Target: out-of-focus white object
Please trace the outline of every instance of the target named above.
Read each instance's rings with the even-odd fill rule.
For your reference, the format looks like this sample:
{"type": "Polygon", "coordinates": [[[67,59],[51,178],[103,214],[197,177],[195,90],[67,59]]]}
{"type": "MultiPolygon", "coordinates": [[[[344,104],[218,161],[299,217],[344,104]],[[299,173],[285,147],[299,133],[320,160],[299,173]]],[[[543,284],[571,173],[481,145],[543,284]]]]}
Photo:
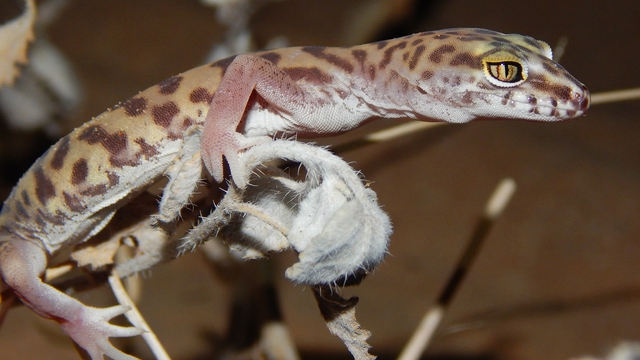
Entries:
{"type": "Polygon", "coordinates": [[[17,65],[26,62],[26,52],[28,44],[34,38],[33,31],[36,12],[35,5],[33,0],[24,0],[24,10],[22,14],[14,19],[5,23],[0,26],[0,87],[4,84],[12,84],[19,71],[17,65]]]}
{"type": "Polygon", "coordinates": [[[571,360],[635,360],[640,359],[640,342],[625,341],[627,342],[622,342],[614,347],[607,357],[603,358],[588,356],[579,357],[570,359],[571,360]]]}
{"type": "Polygon", "coordinates": [[[77,108],[81,100],[81,91],[79,82],[70,63],[64,55],[42,35],[44,27],[51,23],[67,2],[63,0],[52,0],[42,4],[36,22],[39,36],[29,50],[28,58],[29,62],[22,70],[12,87],[7,86],[0,88],[0,108],[11,128],[22,131],[31,131],[42,129],[53,137],[59,136],[60,128],[56,121],[69,115],[77,108]]]}

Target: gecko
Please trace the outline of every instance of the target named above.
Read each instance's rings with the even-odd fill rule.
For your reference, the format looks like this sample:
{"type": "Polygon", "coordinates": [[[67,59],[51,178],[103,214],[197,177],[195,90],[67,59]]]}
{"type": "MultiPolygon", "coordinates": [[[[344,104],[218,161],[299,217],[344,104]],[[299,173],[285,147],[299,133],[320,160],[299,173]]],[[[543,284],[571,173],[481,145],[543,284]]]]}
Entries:
{"type": "Polygon", "coordinates": [[[110,319],[127,311],[125,306],[102,308],[88,306],[45,283],[41,278],[49,259],[57,253],[89,240],[108,224],[115,212],[158,181],[168,176],[155,217],[156,224],[169,224],[176,221],[206,171],[219,183],[225,178],[224,160],[228,163],[230,179],[241,189],[247,185],[241,177],[236,177],[243,151],[278,136],[295,135],[327,135],[345,132],[376,118],[399,118],[464,123],[476,118],[506,118],[539,121],[556,121],[578,117],[588,109],[590,99],[588,89],[553,60],[550,47],[545,43],[526,36],[500,33],[491,30],[458,28],[419,33],[395,39],[350,47],[293,47],[239,55],[201,66],[167,79],[143,91],[92,119],[61,139],[36,161],[15,186],[0,212],[0,274],[5,284],[30,308],[40,316],[57,321],[76,344],[93,358],[133,359],[109,343],[109,338],[140,335],[143,329],[111,325],[110,319]]]}

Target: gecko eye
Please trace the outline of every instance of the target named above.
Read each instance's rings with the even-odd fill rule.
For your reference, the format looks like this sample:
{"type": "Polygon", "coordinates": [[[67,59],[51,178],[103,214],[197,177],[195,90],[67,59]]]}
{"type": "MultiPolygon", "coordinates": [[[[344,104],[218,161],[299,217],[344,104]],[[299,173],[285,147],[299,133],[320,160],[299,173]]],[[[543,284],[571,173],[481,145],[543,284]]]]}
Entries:
{"type": "Polygon", "coordinates": [[[527,79],[527,67],[514,56],[510,55],[511,56],[494,56],[482,60],[485,77],[493,84],[500,87],[511,87],[519,85],[527,79]]]}
{"type": "Polygon", "coordinates": [[[526,75],[521,64],[513,61],[500,61],[496,62],[488,61],[484,61],[484,70],[489,81],[495,85],[503,87],[509,87],[517,85],[521,83],[526,79],[526,75]]]}
{"type": "Polygon", "coordinates": [[[487,62],[489,74],[497,80],[502,82],[513,83],[523,80],[522,68],[520,64],[515,62],[487,62]]]}

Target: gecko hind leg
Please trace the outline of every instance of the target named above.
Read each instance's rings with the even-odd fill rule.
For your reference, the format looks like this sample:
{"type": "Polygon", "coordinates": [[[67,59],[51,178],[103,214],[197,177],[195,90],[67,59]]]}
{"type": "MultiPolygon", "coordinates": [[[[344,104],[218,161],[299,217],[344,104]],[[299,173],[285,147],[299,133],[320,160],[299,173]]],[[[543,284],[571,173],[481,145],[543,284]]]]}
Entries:
{"type": "Polygon", "coordinates": [[[104,355],[117,359],[131,360],[136,358],[126,354],[113,346],[109,341],[108,337],[128,337],[142,334],[144,330],[133,327],[123,327],[110,324],[109,320],[126,312],[129,308],[123,305],[106,308],[98,308],[87,306],[49,285],[42,282],[40,278],[46,267],[47,260],[45,251],[38,244],[9,235],[11,239],[0,239],[0,272],[5,282],[24,303],[40,316],[57,321],[68,336],[94,360],[103,359],[104,355]]]}

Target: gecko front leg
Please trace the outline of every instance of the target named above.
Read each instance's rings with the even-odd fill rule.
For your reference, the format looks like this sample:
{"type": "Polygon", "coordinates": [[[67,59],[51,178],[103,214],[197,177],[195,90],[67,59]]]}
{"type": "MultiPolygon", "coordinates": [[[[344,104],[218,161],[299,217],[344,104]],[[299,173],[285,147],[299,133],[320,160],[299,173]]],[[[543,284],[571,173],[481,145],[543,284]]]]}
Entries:
{"type": "MultiPolygon", "coordinates": [[[[273,63],[259,56],[247,54],[237,56],[228,67],[213,98],[205,120],[202,138],[202,158],[207,169],[217,182],[221,182],[224,175],[222,156],[226,158],[233,180],[239,188],[243,188],[247,185],[239,174],[239,152],[251,147],[271,140],[270,134],[266,133],[262,136],[247,137],[237,130],[247,110],[251,95],[254,91],[283,115],[294,118],[306,108],[306,94],[294,80],[283,70],[273,63]]],[[[277,129],[283,132],[291,129],[277,129]]]]}

